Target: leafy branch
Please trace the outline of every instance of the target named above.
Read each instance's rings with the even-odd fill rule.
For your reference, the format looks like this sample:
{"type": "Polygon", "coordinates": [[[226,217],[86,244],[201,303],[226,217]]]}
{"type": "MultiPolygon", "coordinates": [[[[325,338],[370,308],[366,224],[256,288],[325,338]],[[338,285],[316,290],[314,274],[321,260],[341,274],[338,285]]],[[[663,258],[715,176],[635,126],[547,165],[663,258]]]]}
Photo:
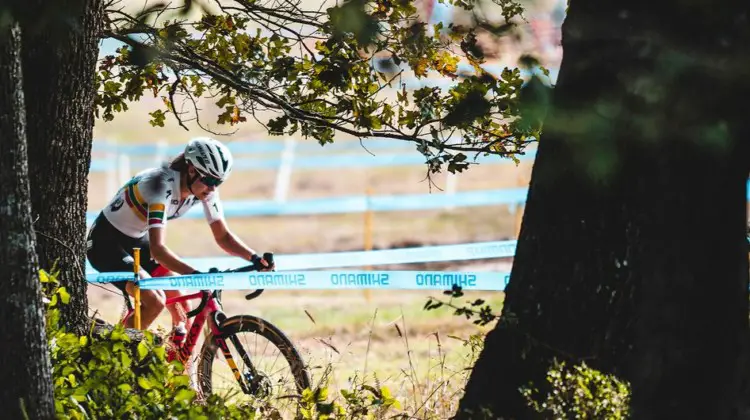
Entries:
{"type": "MultiPolygon", "coordinates": [[[[447,37],[441,24],[431,26],[420,21],[411,0],[351,0],[325,10],[302,10],[299,0],[262,1],[236,0],[220,3],[218,15],[204,11],[199,20],[189,20],[164,4],[132,17],[121,9],[108,8],[108,24],[102,34],[126,45],[101,61],[98,74],[100,86],[96,110],[107,120],[113,119],[116,112],[127,110],[127,101],[139,100],[146,91],[162,98],[165,109],[152,113],[152,125],[164,125],[164,117],[170,113],[185,130],[184,117],[198,121],[199,102],[209,100],[218,108],[217,124],[233,126],[247,121],[248,114],[275,135],[299,135],[316,139],[322,145],[332,142],[336,132],[358,138],[378,137],[414,143],[432,173],[447,167],[450,172],[460,172],[470,166],[465,153],[494,154],[513,158],[540,135],[541,121],[525,116],[529,104],[521,104],[524,82],[519,69],[505,69],[497,78],[482,69],[483,58],[473,28],[449,27],[447,37]],[[408,90],[404,76],[416,81],[427,80],[434,74],[454,80],[450,88],[424,87],[408,90]],[[477,71],[472,75],[458,74],[458,63],[465,61],[477,71]],[[161,24],[146,24],[148,14],[161,24]],[[191,111],[178,113],[186,104],[191,111]]],[[[502,0],[503,16],[508,20],[522,11],[514,1],[502,0]]],[[[458,7],[473,8],[474,1],[454,0],[458,7]]]]}
{"type": "Polygon", "coordinates": [[[496,320],[500,319],[500,315],[494,314],[491,307],[485,303],[483,299],[477,299],[472,302],[466,301],[465,306],[454,303],[454,300],[464,296],[461,286],[453,285],[452,289],[444,291],[443,294],[451,297],[448,301],[441,300],[430,296],[424,307],[425,310],[432,310],[440,308],[444,306],[453,309],[456,316],[464,316],[467,320],[477,317],[472,323],[482,326],[486,325],[496,320]]]}

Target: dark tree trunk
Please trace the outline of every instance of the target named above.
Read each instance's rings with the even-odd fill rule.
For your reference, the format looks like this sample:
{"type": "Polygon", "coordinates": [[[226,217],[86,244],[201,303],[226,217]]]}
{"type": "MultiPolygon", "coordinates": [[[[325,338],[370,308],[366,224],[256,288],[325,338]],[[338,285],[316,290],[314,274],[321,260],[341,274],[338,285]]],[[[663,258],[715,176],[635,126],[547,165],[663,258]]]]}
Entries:
{"type": "Polygon", "coordinates": [[[64,2],[48,2],[40,0],[30,0],[29,5],[34,14],[27,21],[23,36],[23,58],[28,124],[29,161],[32,192],[32,213],[37,234],[37,250],[41,268],[49,270],[55,267],[60,271],[59,279],[71,294],[70,304],[62,307],[62,320],[68,328],[79,329],[86,324],[87,306],[85,271],[85,243],[89,164],[94,120],[95,76],[100,28],[103,22],[103,3],[99,0],[79,0],[64,2]]]}
{"type": "Polygon", "coordinates": [[[532,382],[541,387],[553,358],[592,366],[632,382],[632,416],[639,419],[682,418],[741,418],[741,387],[747,371],[742,365],[748,333],[748,263],[745,237],[748,164],[750,152],[745,101],[748,95],[747,4],[733,1],[689,3],[674,0],[665,5],[643,2],[613,3],[579,0],[571,3],[563,30],[564,58],[535,162],[516,256],[500,322],[485,340],[485,347],[474,368],[456,417],[480,418],[483,407],[495,418],[534,418],[518,389],[532,382]]]}
{"type": "Polygon", "coordinates": [[[31,218],[25,126],[24,102],[20,54],[21,40],[21,28],[15,21],[6,26],[7,20],[0,33],[0,140],[0,255],[0,335],[5,342],[0,348],[0,390],[0,404],[5,418],[24,418],[23,413],[31,419],[54,419],[53,396],[43,310],[31,218]]]}

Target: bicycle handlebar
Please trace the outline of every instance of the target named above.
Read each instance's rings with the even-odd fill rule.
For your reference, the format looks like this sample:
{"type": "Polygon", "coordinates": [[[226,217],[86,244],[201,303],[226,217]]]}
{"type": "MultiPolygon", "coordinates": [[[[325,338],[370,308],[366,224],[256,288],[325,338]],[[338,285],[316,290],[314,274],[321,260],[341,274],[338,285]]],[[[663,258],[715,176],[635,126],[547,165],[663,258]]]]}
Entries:
{"type": "MultiPolygon", "coordinates": [[[[200,302],[196,309],[192,310],[187,313],[187,317],[193,317],[199,314],[204,308],[207,302],[208,295],[207,291],[202,291],[204,292],[200,302]]],[[[227,273],[245,272],[258,271],[253,263],[252,264],[234,269],[226,270],[227,273]]],[[[246,300],[251,300],[256,298],[264,292],[264,289],[258,289],[245,296],[246,300]]],[[[269,252],[263,254],[263,259],[273,266],[273,253],[267,253],[269,252]]],[[[216,294],[215,290],[212,294],[216,294]]]]}

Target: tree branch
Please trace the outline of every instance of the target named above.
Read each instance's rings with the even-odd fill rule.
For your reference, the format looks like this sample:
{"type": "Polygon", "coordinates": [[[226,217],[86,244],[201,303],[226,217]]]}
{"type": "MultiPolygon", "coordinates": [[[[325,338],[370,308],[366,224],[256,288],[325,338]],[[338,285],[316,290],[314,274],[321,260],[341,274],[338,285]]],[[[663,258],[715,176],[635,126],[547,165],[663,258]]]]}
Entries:
{"type": "MultiPolygon", "coordinates": [[[[492,150],[492,146],[513,136],[499,136],[482,130],[478,127],[471,128],[492,136],[496,140],[480,146],[470,146],[463,144],[441,144],[434,141],[420,138],[420,130],[426,126],[440,120],[436,119],[420,124],[410,136],[389,125],[391,130],[358,129],[337,123],[339,120],[353,125],[351,121],[340,116],[330,117],[303,110],[276,94],[266,86],[258,86],[241,79],[238,75],[209,58],[201,55],[185,44],[164,40],[168,45],[164,47],[135,40],[119,32],[108,30],[103,33],[130,46],[147,49],[153,52],[178,72],[183,67],[194,70],[235,91],[246,96],[250,102],[256,102],[263,106],[283,113],[290,118],[316,126],[327,128],[361,138],[368,137],[379,137],[412,142],[443,150],[486,153],[510,156],[511,152],[500,152],[492,150]]],[[[237,1],[251,10],[259,10],[265,13],[270,10],[241,0],[237,1]]],[[[154,28],[145,29],[140,32],[156,37],[154,28]]],[[[173,85],[169,95],[172,99],[177,85],[173,85]]],[[[401,77],[399,72],[388,81],[387,86],[397,77],[401,77]]],[[[278,18],[279,13],[268,13],[278,18]]],[[[296,22],[306,24],[304,20],[296,22]]]]}

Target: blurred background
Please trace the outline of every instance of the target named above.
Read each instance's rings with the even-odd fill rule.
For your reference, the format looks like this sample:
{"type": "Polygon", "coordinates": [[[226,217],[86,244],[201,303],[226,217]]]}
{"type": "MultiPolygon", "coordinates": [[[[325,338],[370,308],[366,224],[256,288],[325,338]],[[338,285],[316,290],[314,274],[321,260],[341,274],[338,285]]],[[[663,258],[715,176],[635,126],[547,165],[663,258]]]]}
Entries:
{"type": "MultiPolygon", "coordinates": [[[[307,254],[516,239],[524,204],[503,198],[503,192],[527,188],[534,151],[518,163],[495,157],[482,157],[464,173],[453,175],[445,173],[429,175],[423,158],[411,143],[378,139],[357,140],[337,135],[335,144],[321,146],[311,139],[269,136],[263,126],[249,119],[233,132],[213,136],[233,149],[237,169],[220,190],[225,206],[235,210],[227,216],[229,226],[253,249],[281,254],[307,254]],[[266,202],[265,210],[243,210],[243,203],[266,202]],[[351,204],[366,201],[383,203],[376,210],[351,204]]],[[[465,368],[473,356],[468,339],[487,330],[444,308],[428,311],[422,309],[429,296],[442,297],[442,291],[267,291],[260,299],[247,303],[239,292],[223,294],[227,313],[254,313],[277,325],[299,346],[305,359],[316,367],[333,366],[333,383],[343,384],[356,374],[374,372],[405,400],[418,401],[439,372],[446,379],[445,367],[452,367],[455,377],[445,390],[448,405],[450,393],[459,393],[465,368]]],[[[188,122],[189,132],[168,117],[164,127],[150,127],[148,114],[162,105],[160,97],[145,97],[110,122],[96,120],[89,188],[89,216],[95,216],[124,182],[140,170],[153,166],[177,153],[191,137],[210,135],[188,122]]],[[[505,67],[516,67],[522,54],[534,56],[549,70],[553,84],[561,61],[560,30],[567,2],[559,0],[522,1],[525,20],[518,19],[518,31],[502,38],[486,33],[479,40],[487,58],[484,68],[497,75],[505,67]]],[[[182,257],[222,257],[203,218],[171,220],[168,225],[168,246],[182,257]]],[[[476,271],[509,271],[512,258],[456,262],[379,266],[373,269],[476,271]]],[[[435,0],[422,0],[417,3],[420,16],[430,23],[471,24],[467,12],[435,0]]],[[[120,315],[122,299],[111,286],[89,286],[90,306],[111,323],[120,315]]],[[[482,297],[499,313],[502,305],[503,292],[471,292],[458,303],[482,297]]],[[[454,82],[434,74],[425,80],[406,80],[408,89],[423,86],[449,86],[454,82]]],[[[215,106],[206,100],[200,106],[208,125],[225,132],[226,128],[210,124],[217,114],[215,106]]],[[[499,14],[498,6],[486,0],[481,9],[490,19],[499,14]]],[[[99,55],[111,54],[120,44],[105,39],[99,55]]],[[[165,314],[157,322],[166,327],[168,320],[165,314]]],[[[324,374],[313,370],[313,378],[320,379],[324,374]]]]}

